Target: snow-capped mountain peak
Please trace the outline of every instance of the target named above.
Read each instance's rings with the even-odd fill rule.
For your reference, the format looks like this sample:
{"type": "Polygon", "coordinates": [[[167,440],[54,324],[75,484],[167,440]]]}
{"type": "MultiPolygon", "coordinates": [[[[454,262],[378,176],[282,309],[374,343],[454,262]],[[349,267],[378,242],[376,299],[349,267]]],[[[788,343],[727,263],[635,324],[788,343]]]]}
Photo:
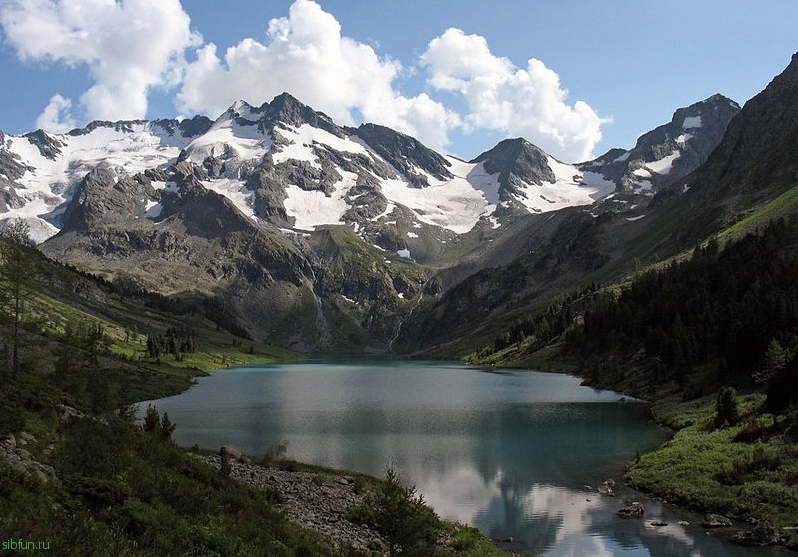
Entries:
{"type": "MultiPolygon", "coordinates": [[[[120,122],[94,122],[85,128],[64,134],[55,135],[41,130],[21,136],[10,136],[0,133],[2,144],[0,159],[0,210],[4,219],[22,217],[30,223],[32,238],[40,243],[60,230],[59,217],[72,195],[77,184],[92,170],[99,167],[112,169],[120,176],[134,175],[149,169],[172,164],[192,138],[184,135],[179,122],[162,120],[151,122],[142,121],[120,122]]],[[[195,120],[192,124],[202,130],[201,125],[195,120]]]]}
{"type": "Polygon", "coordinates": [[[54,135],[41,131],[18,137],[4,135],[0,155],[0,218],[24,217],[30,222],[35,241],[42,242],[63,228],[62,216],[92,169],[110,169],[115,180],[143,175],[152,185],[131,218],[157,223],[169,216],[162,199],[178,194],[163,186],[169,182],[181,187],[173,169],[178,163],[194,169],[176,173],[180,176],[193,176],[199,186],[223,196],[253,223],[300,231],[311,231],[321,226],[347,224],[373,244],[391,237],[390,246],[412,246],[419,226],[441,230],[440,240],[469,232],[482,221],[494,228],[513,215],[548,212],[570,206],[589,205],[634,181],[640,189],[651,173],[666,175],[713,120],[694,106],[676,113],[671,128],[678,122],[679,130],[653,131],[668,136],[666,149],[641,136],[634,151],[612,153],[585,165],[565,165],[522,139],[505,140],[469,163],[437,153],[411,137],[371,123],[353,129],[340,126],[285,92],[257,108],[239,100],[213,122],[203,117],[180,121],[168,120],[94,123],[66,134],[54,135]]]}

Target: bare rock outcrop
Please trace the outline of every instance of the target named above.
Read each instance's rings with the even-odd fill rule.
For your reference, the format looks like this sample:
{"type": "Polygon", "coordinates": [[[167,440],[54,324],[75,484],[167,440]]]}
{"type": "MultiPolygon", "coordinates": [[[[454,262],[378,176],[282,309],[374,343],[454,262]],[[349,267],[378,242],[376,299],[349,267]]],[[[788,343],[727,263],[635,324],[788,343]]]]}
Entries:
{"type": "MultiPolygon", "coordinates": [[[[225,447],[225,451],[229,456],[230,476],[236,480],[257,489],[278,491],[283,498],[282,509],[290,520],[299,526],[316,532],[332,542],[337,551],[345,552],[352,549],[370,554],[374,551],[387,556],[387,545],[378,532],[364,525],[351,522],[346,518],[347,511],[364,503],[365,495],[359,492],[353,478],[343,475],[283,470],[254,464],[242,455],[240,459],[233,455],[242,453],[231,447],[225,447]]],[[[197,456],[213,467],[221,467],[220,455],[197,456]]]]}
{"type": "Polygon", "coordinates": [[[36,443],[35,437],[25,432],[21,432],[18,438],[13,435],[7,436],[0,444],[0,459],[6,460],[15,471],[33,476],[43,481],[47,481],[51,478],[55,477],[55,471],[51,466],[40,463],[34,458],[30,452],[22,447],[30,443],[36,443]]]}

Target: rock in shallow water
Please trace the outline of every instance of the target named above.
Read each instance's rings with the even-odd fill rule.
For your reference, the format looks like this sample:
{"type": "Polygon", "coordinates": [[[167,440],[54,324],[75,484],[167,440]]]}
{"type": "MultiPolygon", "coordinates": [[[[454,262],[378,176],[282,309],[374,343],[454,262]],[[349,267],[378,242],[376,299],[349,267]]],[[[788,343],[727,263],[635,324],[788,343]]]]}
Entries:
{"type": "Polygon", "coordinates": [[[764,520],[756,522],[751,530],[735,533],[732,537],[732,541],[743,545],[756,546],[781,545],[787,543],[787,537],[776,529],[772,524],[764,520]]]}
{"type": "Polygon", "coordinates": [[[617,517],[624,518],[633,519],[642,517],[644,513],[644,507],[642,503],[636,502],[632,502],[626,504],[620,509],[616,513],[617,517]]]}

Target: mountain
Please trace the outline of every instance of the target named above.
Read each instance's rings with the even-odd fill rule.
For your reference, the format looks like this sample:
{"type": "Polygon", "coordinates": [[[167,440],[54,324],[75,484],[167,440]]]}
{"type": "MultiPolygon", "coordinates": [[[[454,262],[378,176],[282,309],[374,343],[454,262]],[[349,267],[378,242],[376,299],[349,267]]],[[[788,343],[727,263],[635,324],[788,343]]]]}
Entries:
{"type": "Polygon", "coordinates": [[[4,220],[25,217],[43,253],[119,283],[174,296],[194,290],[226,300],[249,335],[304,351],[393,349],[409,317],[424,315],[432,300],[483,269],[506,266],[532,252],[548,255],[536,264],[552,274],[559,260],[580,252],[584,266],[594,268],[606,260],[600,249],[577,247],[579,231],[592,226],[597,211],[614,214],[629,209],[617,200],[650,188],[629,186],[644,166],[663,179],[650,178],[653,192],[666,182],[666,161],[679,178],[697,165],[735,104],[719,95],[677,112],[673,122],[641,137],[632,152],[614,151],[594,161],[575,165],[563,164],[522,138],[507,139],[469,162],[432,151],[414,138],[376,124],[344,127],[285,93],[257,108],[239,100],[217,119],[98,122],[60,136],[39,130],[22,136],[2,135],[0,154],[0,202],[4,220]]]}
{"type": "Polygon", "coordinates": [[[703,165],[682,179],[662,188],[651,202],[660,214],[653,228],[673,230],[669,234],[659,233],[659,251],[663,254],[686,249],[718,231],[733,227],[737,229],[765,224],[758,221],[761,215],[775,217],[787,215],[793,208],[792,190],[798,182],[798,106],[795,101],[798,96],[798,55],[794,55],[785,70],[773,79],[763,91],[746,102],[739,114],[731,120],[722,139],[703,165]]]}
{"type": "Polygon", "coordinates": [[[61,227],[60,217],[74,194],[77,184],[92,170],[99,168],[109,169],[120,175],[134,175],[151,168],[167,165],[176,160],[182,150],[193,138],[203,134],[209,129],[211,122],[204,116],[181,122],[172,120],[112,122],[94,122],[84,129],[73,130],[67,134],[55,135],[41,130],[18,137],[0,133],[0,197],[6,218],[24,217],[30,225],[33,239],[40,242],[56,234],[61,227]]]}
{"type": "Polygon", "coordinates": [[[790,66],[738,112],[735,103],[717,95],[686,109],[677,111],[671,123],[642,136],[634,150],[627,153],[616,151],[578,167],[583,170],[601,172],[606,179],[621,177],[616,192],[582,211],[571,208],[558,211],[558,220],[546,234],[538,234],[523,254],[501,266],[475,271],[450,289],[424,311],[415,312],[396,345],[401,349],[412,350],[423,345],[435,333],[435,343],[426,343],[426,350],[440,355],[460,355],[493,342],[498,331],[506,331],[514,322],[526,319],[562,293],[595,284],[627,280],[640,269],[692,251],[695,246],[716,236],[726,239],[766,224],[771,219],[798,213],[797,130],[798,112],[798,63],[794,56],[790,66]],[[675,162],[692,155],[658,156],[675,146],[686,145],[695,138],[683,138],[686,126],[696,126],[700,118],[701,128],[689,128],[696,137],[706,127],[720,126],[701,139],[707,141],[701,152],[704,164],[679,168],[675,162]],[[624,181],[631,175],[650,182],[651,186],[629,192],[624,181]],[[721,134],[722,122],[728,120],[727,132],[721,134]],[[666,160],[672,163],[668,172],[662,172],[666,160]],[[646,178],[639,171],[646,159],[646,178]],[[716,139],[715,148],[710,150],[711,136],[716,139]],[[652,145],[665,145],[667,149],[652,149],[652,145]],[[707,113],[723,117],[710,120],[707,113]]]}
{"type": "Polygon", "coordinates": [[[617,210],[633,211],[646,206],[648,201],[662,189],[686,176],[703,164],[722,139],[730,122],[740,111],[740,106],[734,101],[718,93],[705,100],[675,111],[671,121],[639,137],[634,148],[628,151],[613,149],[594,160],[578,165],[583,171],[599,173],[604,179],[617,183],[616,195],[606,201],[617,210]]]}
{"type": "MultiPolygon", "coordinates": [[[[364,227],[360,235],[373,241],[389,233],[377,224],[392,215],[408,220],[411,227],[434,226],[458,235],[468,232],[482,220],[498,215],[545,212],[569,206],[590,204],[613,191],[621,183],[575,166],[562,164],[522,139],[506,140],[469,163],[433,152],[413,138],[379,125],[365,124],[356,129],[339,127],[328,117],[285,93],[257,108],[239,101],[214,122],[202,117],[181,121],[93,122],[87,128],[56,136],[40,130],[20,137],[4,136],[0,159],[4,212],[27,217],[39,242],[71,226],[62,216],[90,169],[111,168],[121,179],[186,162],[196,167],[204,186],[230,199],[243,214],[276,226],[308,231],[322,225],[347,223],[364,227]]],[[[158,202],[159,195],[150,193],[145,203],[149,212],[158,202]]]]}
{"type": "Polygon", "coordinates": [[[798,107],[795,100],[798,96],[798,53],[792,56],[791,62],[783,72],[774,78],[764,90],[746,103],[742,114],[731,123],[721,143],[713,153],[710,161],[696,177],[695,181],[718,181],[719,190],[737,189],[744,190],[763,183],[775,182],[793,184],[798,178],[798,158],[795,153],[798,142],[798,107]]]}
{"type": "Polygon", "coordinates": [[[725,199],[734,201],[729,208],[733,212],[736,205],[744,206],[758,200],[774,196],[795,185],[798,180],[798,107],[795,101],[798,96],[798,52],[783,72],[774,78],[763,91],[745,103],[742,111],[729,125],[726,134],[705,165],[700,168],[684,183],[683,188],[694,190],[692,194],[706,203],[724,204],[725,199]]]}

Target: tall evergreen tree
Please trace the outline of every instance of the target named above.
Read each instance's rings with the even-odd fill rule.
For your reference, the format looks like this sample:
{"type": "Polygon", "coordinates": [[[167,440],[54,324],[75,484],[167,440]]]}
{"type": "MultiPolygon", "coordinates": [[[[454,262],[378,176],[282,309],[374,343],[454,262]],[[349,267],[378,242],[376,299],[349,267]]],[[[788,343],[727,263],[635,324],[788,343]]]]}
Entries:
{"type": "Polygon", "coordinates": [[[30,231],[28,222],[18,217],[3,233],[3,237],[0,241],[0,284],[2,284],[2,304],[10,311],[13,321],[12,358],[12,375],[15,380],[19,377],[20,368],[19,351],[19,337],[21,321],[24,308],[24,300],[28,296],[33,273],[34,255],[29,236],[30,231]]]}

